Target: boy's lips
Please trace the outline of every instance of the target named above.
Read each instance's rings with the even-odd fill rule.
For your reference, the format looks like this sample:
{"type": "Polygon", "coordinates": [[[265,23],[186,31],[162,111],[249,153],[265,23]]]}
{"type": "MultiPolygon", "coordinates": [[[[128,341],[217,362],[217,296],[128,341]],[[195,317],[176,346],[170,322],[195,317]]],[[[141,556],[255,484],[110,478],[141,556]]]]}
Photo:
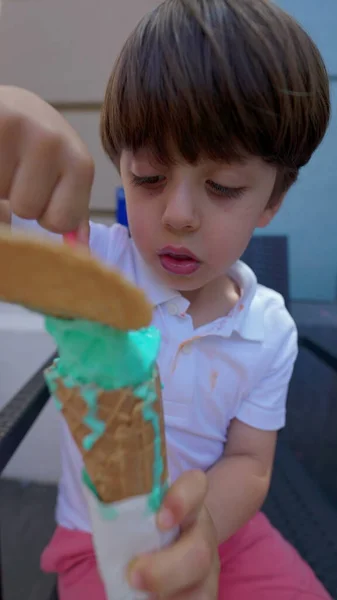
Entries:
{"type": "Polygon", "coordinates": [[[178,275],[190,275],[194,273],[199,269],[201,262],[191,251],[184,247],[167,246],[158,252],[158,254],[161,265],[167,272],[178,275]]]}

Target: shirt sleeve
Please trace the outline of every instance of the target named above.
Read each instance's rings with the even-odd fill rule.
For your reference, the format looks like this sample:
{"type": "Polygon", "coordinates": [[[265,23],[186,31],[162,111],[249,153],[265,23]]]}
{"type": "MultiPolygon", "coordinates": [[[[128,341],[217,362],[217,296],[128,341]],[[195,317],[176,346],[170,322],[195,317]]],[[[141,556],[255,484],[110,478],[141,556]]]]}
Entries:
{"type": "Polygon", "coordinates": [[[33,220],[29,220],[21,218],[12,213],[11,218],[11,225],[13,229],[15,229],[34,233],[35,234],[53,239],[56,241],[61,239],[60,235],[49,232],[40,226],[37,221],[33,220]]]}
{"type": "MultiPolygon", "coordinates": [[[[90,222],[90,250],[95,257],[104,263],[112,265],[116,264],[121,254],[125,249],[128,243],[128,236],[127,229],[119,224],[115,224],[111,226],[90,222]]],[[[18,229],[35,233],[38,235],[45,236],[56,241],[62,241],[62,236],[49,232],[44,229],[35,221],[23,219],[12,214],[12,227],[18,229]]]]}
{"type": "MultiPolygon", "coordinates": [[[[268,431],[276,431],[284,427],[286,419],[286,403],[289,385],[298,352],[298,339],[296,326],[285,308],[278,335],[273,328],[273,338],[278,338],[275,343],[266,345],[264,356],[273,355],[264,374],[244,399],[236,416],[241,421],[255,428],[268,431]]],[[[278,323],[274,324],[278,332],[278,323]]]]}

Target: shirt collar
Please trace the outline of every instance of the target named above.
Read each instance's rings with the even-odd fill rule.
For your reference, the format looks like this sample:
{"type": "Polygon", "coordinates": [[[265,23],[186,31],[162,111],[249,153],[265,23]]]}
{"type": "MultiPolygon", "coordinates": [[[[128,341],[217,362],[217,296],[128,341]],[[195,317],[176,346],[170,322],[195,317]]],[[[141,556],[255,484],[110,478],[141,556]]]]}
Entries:
{"type": "Polygon", "coordinates": [[[246,264],[241,261],[237,261],[230,270],[229,274],[235,282],[236,281],[240,288],[242,293],[239,301],[230,314],[233,326],[232,331],[235,331],[243,338],[250,341],[262,342],[264,338],[264,305],[260,298],[259,294],[257,293],[258,287],[257,279],[254,273],[246,264]]]}
{"type": "MultiPolygon", "coordinates": [[[[257,294],[257,279],[252,270],[244,262],[238,261],[229,269],[229,275],[238,285],[242,293],[238,303],[227,316],[201,328],[205,330],[205,334],[229,338],[235,332],[245,339],[251,341],[262,342],[264,338],[264,307],[257,294]]],[[[137,285],[145,292],[154,307],[174,299],[179,299],[179,304],[182,312],[187,310],[189,303],[179,292],[162,283],[160,279],[147,265],[141,256],[132,239],[134,262],[137,285]]]]}

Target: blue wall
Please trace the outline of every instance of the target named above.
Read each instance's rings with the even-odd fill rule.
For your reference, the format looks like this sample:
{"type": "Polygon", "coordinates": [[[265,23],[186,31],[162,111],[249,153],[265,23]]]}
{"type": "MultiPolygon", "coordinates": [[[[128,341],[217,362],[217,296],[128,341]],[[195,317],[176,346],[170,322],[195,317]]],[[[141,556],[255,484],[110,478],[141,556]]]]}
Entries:
{"type": "Polygon", "coordinates": [[[262,234],[280,233],[289,235],[290,249],[291,293],[293,299],[332,301],[337,299],[337,0],[278,0],[278,4],[298,19],[317,43],[327,64],[331,82],[333,109],[331,124],[326,138],[309,165],[302,170],[299,181],[289,193],[279,214],[266,230],[256,232],[262,234]]]}

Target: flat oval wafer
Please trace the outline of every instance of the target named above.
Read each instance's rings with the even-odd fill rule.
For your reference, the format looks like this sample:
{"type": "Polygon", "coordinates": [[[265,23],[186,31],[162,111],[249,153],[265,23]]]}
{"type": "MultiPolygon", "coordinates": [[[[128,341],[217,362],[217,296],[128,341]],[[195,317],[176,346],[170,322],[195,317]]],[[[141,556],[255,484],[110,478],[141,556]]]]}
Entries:
{"type": "Polygon", "coordinates": [[[0,232],[0,301],[22,305],[32,310],[57,317],[82,319],[102,323],[121,330],[133,330],[148,326],[152,319],[152,308],[144,293],[126,280],[116,272],[109,269],[90,256],[85,249],[56,243],[44,238],[38,239],[30,235],[12,232],[9,227],[1,227],[0,232]]]}

